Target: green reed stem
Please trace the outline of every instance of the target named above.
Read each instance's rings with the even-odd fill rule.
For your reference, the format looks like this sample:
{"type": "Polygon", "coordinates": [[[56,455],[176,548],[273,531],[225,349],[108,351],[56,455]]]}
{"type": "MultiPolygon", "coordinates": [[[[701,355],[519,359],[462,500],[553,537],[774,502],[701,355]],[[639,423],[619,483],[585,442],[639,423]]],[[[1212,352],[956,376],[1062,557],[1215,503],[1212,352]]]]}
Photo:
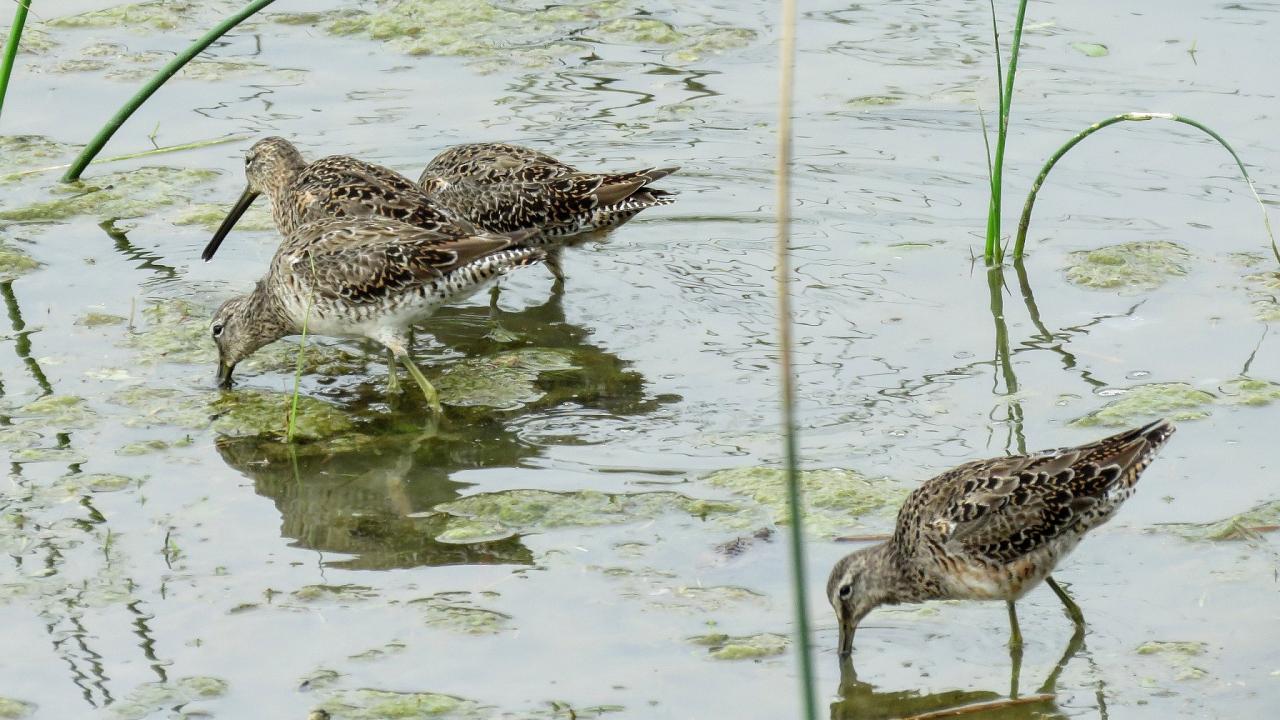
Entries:
{"type": "Polygon", "coordinates": [[[790,273],[789,250],[791,211],[792,112],[794,93],[796,26],[796,0],[783,0],[781,6],[780,71],[776,205],[777,209],[776,272],[778,308],[781,400],[789,518],[796,648],[802,684],[804,716],[807,720],[817,720],[814,672],[810,643],[802,497],[798,467],[798,446],[795,419],[795,398],[793,356],[792,310],[789,286],[790,273]]]}
{"type": "Polygon", "coordinates": [[[0,114],[2,112],[8,86],[29,8],[31,0],[17,0],[15,15],[4,50],[4,54],[0,70],[0,114]]]}
{"type": "Polygon", "coordinates": [[[275,0],[256,0],[235,14],[227,18],[170,61],[131,98],[117,112],[87,145],[62,177],[62,182],[72,182],[78,180],[83,172],[114,134],[142,104],[187,63],[241,22],[271,4],[275,0]]]}
{"type": "MultiPolygon", "coordinates": [[[[300,394],[301,378],[304,366],[309,319],[314,299],[314,294],[310,294],[308,298],[303,320],[295,370],[290,408],[286,432],[286,443],[292,443],[296,432],[296,425],[300,394]]],[[[307,253],[312,274],[310,281],[314,282],[316,276],[313,254],[307,253]]]]}
{"type": "Polygon", "coordinates": [[[1110,117],[1092,125],[1078,133],[1056,151],[1048,160],[1035,180],[1024,204],[1013,253],[1016,261],[1022,257],[1033,207],[1039,191],[1053,167],[1066,153],[1090,135],[1106,127],[1122,122],[1140,122],[1152,120],[1167,120],[1191,126],[1207,134],[1230,153],[1261,210],[1265,229],[1275,258],[1280,264],[1280,249],[1277,245],[1265,206],[1250,175],[1240,157],[1228,142],[1216,132],[1198,121],[1169,113],[1130,112],[1110,117]]]}
{"type": "MultiPolygon", "coordinates": [[[[1003,261],[1004,252],[1001,246],[1001,226],[1003,165],[1008,131],[1009,118],[1025,15],[1028,0],[1020,0],[1016,18],[1007,71],[1004,78],[1004,85],[1000,92],[1000,111],[998,124],[995,156],[992,171],[992,191],[989,205],[984,260],[989,266],[1003,261]]],[[[999,78],[999,47],[997,30],[996,35],[997,72],[999,78]]],[[[993,27],[996,21],[993,10],[993,27]]]]}

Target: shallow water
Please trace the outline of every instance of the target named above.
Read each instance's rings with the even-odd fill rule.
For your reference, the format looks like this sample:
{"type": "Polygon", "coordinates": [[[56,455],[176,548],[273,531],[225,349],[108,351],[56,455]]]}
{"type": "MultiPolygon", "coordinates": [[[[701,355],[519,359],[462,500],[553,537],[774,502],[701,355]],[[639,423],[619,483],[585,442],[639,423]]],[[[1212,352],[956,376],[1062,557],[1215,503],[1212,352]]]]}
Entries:
{"type": "MultiPolygon", "coordinates": [[[[303,717],[320,706],[340,717],[790,717],[798,714],[789,591],[773,474],[722,470],[777,466],[779,451],[772,283],[775,13],[772,3],[595,3],[581,7],[454,1],[439,15],[395,15],[427,4],[361,4],[367,15],[331,14],[342,3],[277,7],[213,47],[214,64],[170,82],[114,138],[103,156],[230,134],[244,139],[187,152],[92,166],[80,188],[52,192],[56,171],[3,179],[0,284],[9,320],[0,354],[0,444],[11,460],[0,504],[1,718],[303,717]],[[587,167],[683,166],[665,185],[682,196],[567,258],[567,294],[549,298],[550,276],[536,267],[508,278],[493,318],[483,298],[441,312],[419,336],[419,355],[433,377],[482,373],[484,388],[457,381],[448,425],[431,430],[412,394],[388,402],[380,356],[357,342],[308,347],[304,444],[279,441],[297,346],[281,343],[244,368],[234,396],[213,391],[207,313],[260,275],[278,239],[261,223],[236,230],[214,263],[200,263],[210,212],[235,200],[248,138],[270,133],[293,138],[309,156],[345,152],[415,174],[443,146],[493,138],[533,144],[587,167]]],[[[976,263],[987,200],[978,107],[996,106],[985,4],[805,2],[800,28],[794,264],[802,447],[808,476],[816,508],[809,554],[820,700],[834,718],[900,717],[1007,694],[1006,612],[997,602],[876,611],[858,633],[856,678],[835,661],[836,628],[821,592],[829,565],[852,547],[831,537],[886,531],[896,497],[932,474],[969,458],[1078,443],[1158,411],[1188,418],[1117,519],[1095,533],[1058,570],[1091,623],[1078,650],[1052,593],[1038,588],[1019,606],[1027,648],[1020,689],[1034,693],[1067,651],[1051,701],[1005,709],[998,717],[1263,717],[1280,697],[1277,535],[1250,529],[1277,524],[1271,424],[1277,417],[1276,285],[1257,209],[1223,149],[1180,126],[1146,123],[1114,127],[1084,142],[1056,168],[1037,206],[1025,268],[991,279],[976,263]],[[1154,259],[1141,274],[1114,274],[1110,246],[1140,242],[1154,259]],[[1225,533],[1175,524],[1217,522],[1269,503],[1225,533]]],[[[1007,229],[1042,159],[1077,129],[1118,111],[1174,111],[1209,123],[1240,150],[1274,211],[1279,153],[1273,117],[1276,5],[1174,2],[1143,9],[1091,1],[1031,5],[1007,156],[1007,229]]],[[[174,3],[114,21],[57,22],[113,3],[78,0],[33,9],[33,31],[5,105],[0,175],[65,162],[146,73],[238,3],[174,3]]]]}

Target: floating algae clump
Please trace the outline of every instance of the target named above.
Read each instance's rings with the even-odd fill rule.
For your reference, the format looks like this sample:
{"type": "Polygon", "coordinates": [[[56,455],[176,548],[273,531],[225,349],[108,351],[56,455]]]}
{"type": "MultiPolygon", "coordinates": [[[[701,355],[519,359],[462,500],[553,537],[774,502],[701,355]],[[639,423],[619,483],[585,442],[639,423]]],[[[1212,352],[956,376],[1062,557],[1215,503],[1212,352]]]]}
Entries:
{"type": "Polygon", "coordinates": [[[500,353],[487,357],[466,359],[452,365],[433,380],[443,403],[455,406],[482,406],[502,410],[512,410],[540,399],[546,394],[535,385],[541,373],[546,372],[576,369],[570,352],[564,350],[529,348],[500,353]]]}
{"type": "MultiPolygon", "coordinates": [[[[118,391],[107,399],[112,403],[130,408],[135,411],[122,421],[128,427],[172,426],[189,430],[198,430],[210,427],[220,434],[233,437],[256,436],[285,436],[293,395],[252,389],[242,389],[232,393],[210,392],[194,394],[176,389],[135,386],[118,391]]],[[[301,440],[315,440],[345,433],[352,429],[353,423],[340,409],[320,400],[302,394],[299,399],[294,437],[301,440]]]]}
{"type": "MultiPolygon", "coordinates": [[[[288,424],[288,418],[293,399],[291,395],[261,391],[241,390],[234,393],[222,394],[208,406],[214,415],[212,428],[220,434],[234,437],[239,436],[284,435],[288,424]]],[[[343,411],[329,403],[304,395],[297,397],[298,405],[293,437],[299,440],[313,440],[345,433],[352,429],[353,423],[343,411]]]]}
{"type": "Polygon", "coordinates": [[[1175,243],[1164,241],[1144,241],[1105,247],[1089,251],[1078,251],[1070,254],[1071,262],[1067,269],[1067,279],[1082,286],[1102,289],[1125,288],[1137,291],[1157,288],[1169,278],[1187,274],[1184,263],[1190,259],[1190,254],[1183,248],[1175,243]]]}
{"type": "Polygon", "coordinates": [[[757,36],[754,31],[743,28],[703,28],[695,34],[687,35],[683,47],[670,52],[664,58],[670,62],[679,63],[693,63],[706,56],[719,54],[723,52],[748,46],[757,36]]]}
{"type": "Polygon", "coordinates": [[[1208,675],[1206,671],[1193,665],[1191,658],[1205,654],[1208,644],[1198,641],[1152,641],[1140,645],[1135,651],[1140,655],[1152,655],[1161,657],[1167,661],[1170,667],[1176,674],[1176,680],[1191,680],[1203,678],[1208,675]]]}
{"type": "Polygon", "coordinates": [[[0,183],[14,180],[13,174],[23,170],[49,165],[65,158],[71,152],[68,146],[39,135],[12,135],[0,137],[0,183]]]}
{"type": "Polygon", "coordinates": [[[1135,424],[1144,419],[1152,419],[1158,417],[1170,417],[1175,420],[1196,420],[1209,416],[1208,406],[1215,402],[1215,396],[1208,392],[1197,389],[1186,383],[1153,383],[1137,386],[1126,391],[1121,397],[1102,408],[1069,423],[1075,427],[1126,427],[1135,424]]]}
{"type": "Polygon", "coordinates": [[[35,711],[35,705],[22,701],[10,698],[0,697],[0,719],[9,720],[21,720],[30,716],[35,711]]]}
{"type": "Polygon", "coordinates": [[[25,717],[29,717],[36,710],[36,706],[31,703],[12,699],[14,698],[0,697],[0,716],[5,720],[21,720],[25,717]]]}
{"type": "Polygon", "coordinates": [[[94,215],[99,217],[130,218],[143,216],[160,207],[187,203],[190,198],[188,189],[215,178],[218,173],[209,170],[148,166],[129,171],[117,172],[70,184],[59,184],[51,189],[54,199],[0,212],[0,219],[23,221],[61,220],[80,215],[94,215]]]}
{"type": "Polygon", "coordinates": [[[145,32],[151,30],[174,30],[190,18],[197,4],[193,2],[166,0],[152,0],[148,2],[126,4],[48,20],[47,24],[54,27],[75,28],[110,28],[125,27],[137,32],[145,32]]]}
{"type": "Polygon", "coordinates": [[[20,276],[39,268],[41,264],[23,251],[4,241],[0,240],[0,282],[9,282],[20,276]]]}
{"type": "MultiPolygon", "coordinates": [[[[808,530],[819,535],[829,535],[853,525],[856,518],[873,513],[886,513],[896,508],[908,493],[908,489],[884,479],[870,479],[854,471],[838,469],[802,470],[800,475],[805,501],[808,506],[805,523],[808,530]]],[[[785,471],[773,468],[750,467],[718,471],[706,477],[708,483],[749,497],[766,508],[773,522],[780,524],[787,522],[787,505],[785,471]]]]}
{"type": "Polygon", "coordinates": [[[1245,377],[1241,377],[1226,383],[1220,386],[1220,400],[1226,404],[1254,406],[1260,406],[1267,405],[1280,398],[1280,384],[1274,383],[1270,381],[1245,377]]]}
{"type": "Polygon", "coordinates": [[[477,606],[466,597],[470,593],[440,593],[435,595],[411,601],[412,606],[421,610],[427,625],[474,635],[497,634],[509,629],[511,624],[509,615],[477,606]]]}
{"type": "Polygon", "coordinates": [[[442,542],[468,543],[497,540],[523,533],[570,527],[585,527],[628,523],[676,512],[699,516],[739,512],[740,508],[733,504],[699,500],[672,492],[655,492],[628,494],[612,494],[593,491],[556,492],[531,489],[518,489],[491,493],[476,494],[436,506],[435,510],[449,515],[446,528],[436,539],[442,542]]]}
{"type": "Polygon", "coordinates": [[[731,636],[723,634],[711,634],[691,637],[689,641],[696,645],[707,647],[709,656],[718,660],[734,660],[757,659],[784,654],[789,646],[789,639],[785,636],[773,633],[762,633],[748,636],[731,636]]]}
{"type": "Polygon", "coordinates": [[[112,716],[121,720],[143,720],[165,709],[199,700],[219,697],[225,694],[228,687],[226,681],[212,677],[193,676],[181,678],[176,681],[147,683],[140,686],[123,699],[111,705],[110,710],[112,716]]]}
{"type": "Polygon", "coordinates": [[[598,26],[594,32],[610,40],[646,45],[661,44],[673,44],[683,39],[683,35],[671,25],[656,19],[626,17],[608,21],[598,26]]]}
{"type": "MultiPolygon", "coordinates": [[[[185,208],[175,216],[172,222],[176,225],[184,226],[195,225],[211,231],[216,230],[229,212],[231,206],[208,203],[192,205],[185,208]]],[[[259,202],[251,206],[237,222],[235,226],[238,231],[272,231],[275,226],[268,203],[259,202]]]]}
{"type": "Polygon", "coordinates": [[[397,692],[373,689],[355,689],[334,692],[320,707],[339,720],[425,720],[441,718],[452,720],[476,720],[493,717],[492,708],[486,708],[473,701],[453,696],[435,693],[397,692]]]}
{"type": "Polygon", "coordinates": [[[1249,510],[1222,520],[1210,523],[1175,523],[1163,524],[1159,527],[1190,540],[1230,541],[1254,539],[1259,537],[1261,533],[1274,531],[1280,528],[1280,499],[1259,505],[1249,510]]]}
{"type": "Polygon", "coordinates": [[[77,319],[74,324],[80,326],[92,328],[106,326],[119,325],[126,322],[126,318],[121,316],[93,311],[86,313],[77,319]]]}
{"type": "Polygon", "coordinates": [[[96,421],[96,414],[88,408],[84,399],[68,395],[48,395],[23,406],[14,414],[24,417],[39,418],[43,425],[60,429],[83,428],[88,427],[96,421]]]}
{"type": "Polygon", "coordinates": [[[581,38],[599,38],[603,44],[630,44],[673,47],[668,59],[675,62],[692,62],[705,55],[743,47],[757,36],[749,29],[727,27],[679,27],[649,16],[632,16],[635,7],[621,0],[602,0],[580,4],[537,4],[520,8],[484,0],[403,0],[383,4],[373,11],[348,10],[271,15],[277,23],[317,25],[333,35],[356,35],[387,42],[397,49],[411,55],[438,55],[489,58],[478,65],[483,70],[493,70],[495,59],[532,67],[545,66],[552,58],[589,53],[590,46],[581,38]]]}

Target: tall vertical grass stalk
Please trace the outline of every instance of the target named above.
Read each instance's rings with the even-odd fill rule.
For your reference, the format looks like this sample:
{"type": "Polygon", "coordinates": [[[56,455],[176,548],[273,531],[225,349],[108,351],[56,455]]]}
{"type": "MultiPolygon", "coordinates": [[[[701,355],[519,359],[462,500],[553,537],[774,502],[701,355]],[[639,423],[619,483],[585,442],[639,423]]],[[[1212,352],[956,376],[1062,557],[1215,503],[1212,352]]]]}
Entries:
{"type": "Polygon", "coordinates": [[[16,0],[16,9],[14,18],[4,50],[4,54],[0,70],[0,114],[2,112],[8,86],[29,8],[31,0],[16,0]]]}
{"type": "Polygon", "coordinates": [[[73,182],[79,179],[82,173],[115,133],[141,105],[145,103],[164,83],[201,52],[241,22],[271,4],[275,0],[256,0],[235,14],[227,18],[170,61],[112,116],[77,157],[62,178],[62,182],[73,182]]]}
{"type": "Polygon", "coordinates": [[[1087,137],[1104,128],[1122,122],[1140,122],[1152,120],[1167,120],[1191,126],[1208,135],[1229,152],[1236,164],[1261,210],[1265,229],[1275,258],[1280,263],[1280,252],[1273,233],[1266,208],[1243,162],[1231,145],[1214,130],[1195,120],[1169,113],[1130,112],[1110,117],[1092,125],[1078,133],[1056,151],[1048,160],[1035,180],[1024,204],[1013,252],[1015,261],[1022,258],[1031,215],[1037,195],[1051,170],[1064,155],[1087,137]]]}
{"type": "MultiPolygon", "coordinates": [[[[1028,0],[1020,0],[1014,28],[1009,61],[1003,87],[999,88],[1000,102],[995,154],[991,169],[991,195],[989,204],[984,259],[988,265],[997,264],[1003,261],[1004,252],[1001,246],[1001,225],[1003,165],[1008,132],[1009,118],[1026,8],[1028,0]]],[[[995,26],[995,15],[993,6],[993,30],[995,42],[998,83],[1000,78],[1000,55],[998,31],[995,26]]]]}
{"type": "Polygon", "coordinates": [[[792,314],[789,286],[789,248],[791,213],[792,116],[796,35],[796,0],[782,0],[781,11],[779,114],[778,118],[777,193],[776,279],[777,283],[781,398],[786,480],[788,501],[795,624],[795,645],[798,658],[806,720],[816,720],[817,714],[813,665],[811,653],[803,521],[802,498],[798,467],[798,447],[795,423],[795,392],[794,388],[792,314]]]}

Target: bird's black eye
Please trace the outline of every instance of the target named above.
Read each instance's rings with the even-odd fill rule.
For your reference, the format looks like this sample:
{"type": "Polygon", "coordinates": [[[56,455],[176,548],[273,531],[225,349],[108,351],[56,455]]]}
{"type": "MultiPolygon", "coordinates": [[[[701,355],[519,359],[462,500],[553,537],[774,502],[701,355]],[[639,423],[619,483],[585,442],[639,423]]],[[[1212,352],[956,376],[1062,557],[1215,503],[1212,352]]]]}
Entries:
{"type": "Polygon", "coordinates": [[[214,323],[211,328],[212,336],[215,338],[219,337],[223,332],[224,326],[222,323],[214,323]]]}
{"type": "Polygon", "coordinates": [[[253,156],[249,155],[246,155],[245,159],[245,163],[246,167],[252,164],[253,160],[253,156]]]}
{"type": "Polygon", "coordinates": [[[843,599],[847,599],[851,595],[852,591],[852,584],[845,584],[840,587],[838,592],[839,596],[843,599]]]}

